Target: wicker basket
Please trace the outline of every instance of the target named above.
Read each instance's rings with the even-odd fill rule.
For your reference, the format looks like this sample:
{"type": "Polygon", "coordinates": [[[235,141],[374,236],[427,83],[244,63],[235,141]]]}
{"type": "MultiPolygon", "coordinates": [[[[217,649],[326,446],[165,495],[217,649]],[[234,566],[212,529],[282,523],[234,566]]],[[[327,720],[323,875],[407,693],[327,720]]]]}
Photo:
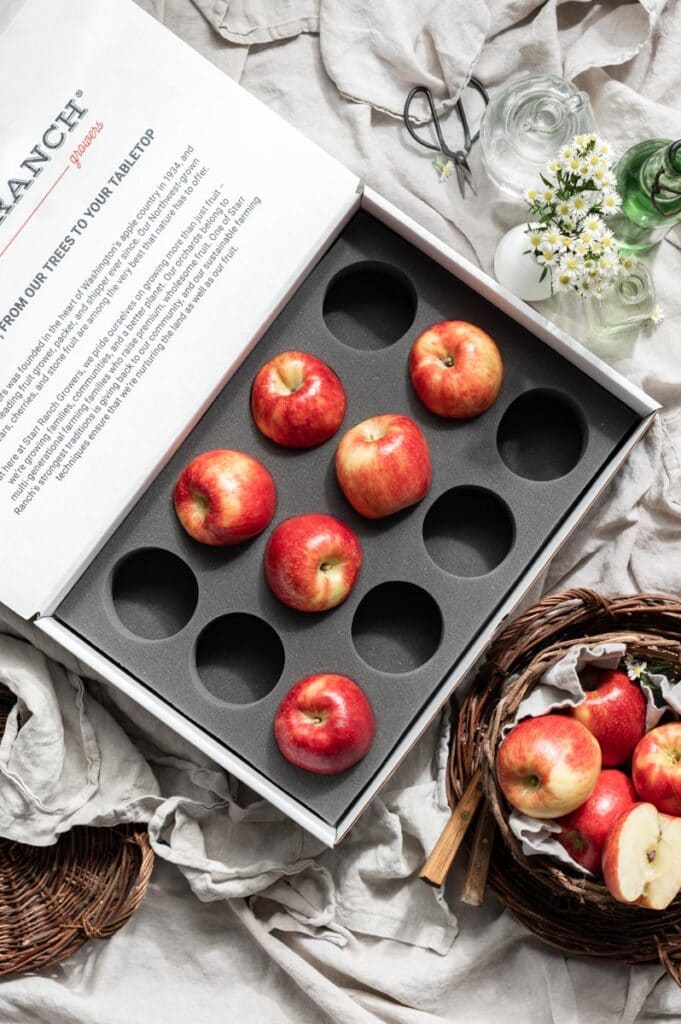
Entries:
{"type": "MultiPolygon", "coordinates": [[[[59,963],[76,952],[91,938],[107,939],[122,927],[138,907],[146,891],[153,867],[154,857],[145,827],[140,825],[115,828],[77,827],[60,837],[55,846],[35,847],[0,838],[0,976],[44,968],[59,963]]],[[[14,695],[0,686],[0,735],[15,700],[14,695]]]]}
{"type": "Polygon", "coordinates": [[[477,768],[481,769],[483,791],[497,825],[487,881],[497,896],[525,926],[546,942],[570,954],[636,964],[660,961],[677,983],[681,985],[681,898],[677,898],[664,912],[616,903],[603,885],[569,872],[554,858],[538,856],[526,857],[508,825],[509,808],[495,781],[494,760],[501,729],[546,670],[562,658],[568,648],[581,641],[602,642],[617,640],[626,644],[628,651],[645,659],[663,662],[681,670],[681,601],[665,595],[645,594],[609,600],[590,590],[571,590],[550,596],[529,609],[501,632],[494,642],[485,663],[461,707],[453,738],[449,779],[450,804],[457,805],[477,768]]]}

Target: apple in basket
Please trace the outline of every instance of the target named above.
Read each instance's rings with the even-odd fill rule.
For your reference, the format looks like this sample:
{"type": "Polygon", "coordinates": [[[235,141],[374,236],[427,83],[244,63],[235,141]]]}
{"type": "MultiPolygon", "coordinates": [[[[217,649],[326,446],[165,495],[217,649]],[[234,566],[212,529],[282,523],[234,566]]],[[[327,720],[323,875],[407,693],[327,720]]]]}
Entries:
{"type": "Polygon", "coordinates": [[[601,753],[597,742],[590,732],[577,721],[562,715],[549,714],[523,720],[514,727],[503,740],[496,755],[496,772],[500,786],[509,803],[520,812],[539,819],[553,818],[568,814],[586,801],[596,786],[601,769],[601,753]]]}
{"type": "Polygon", "coordinates": [[[290,448],[305,448],[317,445],[329,439],[339,428],[344,418],[346,409],[346,394],[340,379],[328,365],[313,355],[299,351],[286,351],[269,360],[258,372],[253,381],[251,392],[251,410],[254,421],[261,432],[276,443],[290,448]]]}
{"type": "Polygon", "coordinates": [[[190,536],[202,543],[215,546],[230,546],[246,540],[261,532],[272,520],[276,507],[276,490],[272,477],[264,466],[252,456],[239,451],[220,449],[205,452],[196,457],[184,468],[177,481],[174,493],[174,505],[179,521],[190,536]]]}
{"type": "Polygon", "coordinates": [[[587,698],[578,706],[570,710],[570,715],[580,722],[595,736],[601,747],[603,765],[608,767],[620,765],[629,760],[637,744],[645,732],[646,702],[640,686],[630,680],[624,671],[616,670],[587,669],[580,678],[587,698]]]}
{"type": "Polygon", "coordinates": [[[635,749],[632,762],[632,777],[638,793],[642,800],[650,802],[660,811],[666,814],[681,815],[681,722],[671,722],[653,729],[642,738],[635,749]]]}
{"type": "Polygon", "coordinates": [[[372,519],[388,516],[420,501],[429,490],[432,477],[431,461],[427,441],[419,426],[410,418],[401,414],[386,414],[372,417],[356,425],[343,436],[337,450],[335,462],[337,479],[346,498],[360,515],[372,519]]]}
{"type": "Polygon", "coordinates": [[[618,818],[605,841],[602,863],[603,876],[608,890],[617,901],[658,910],[665,909],[677,895],[681,887],[681,819],[661,814],[650,802],[636,804],[618,818]]]}
{"type": "Polygon", "coordinates": [[[601,772],[593,791],[583,804],[569,814],[557,819],[557,824],[561,825],[561,833],[556,837],[575,861],[591,872],[596,873],[600,872],[603,847],[609,831],[621,814],[637,803],[637,794],[631,779],[622,771],[615,769],[606,769],[601,772]]]}
{"type": "Polygon", "coordinates": [[[313,612],[326,611],[343,602],[354,586],[361,568],[362,554],[360,543],[355,533],[336,518],[323,514],[307,514],[290,518],[279,524],[270,536],[266,549],[264,562],[266,578],[274,594],[284,603],[300,611],[313,612]]]}
{"type": "Polygon", "coordinates": [[[485,331],[467,321],[454,320],[438,323],[430,327],[417,338],[410,352],[408,366],[412,384],[419,398],[430,411],[444,418],[465,419],[477,416],[488,409],[497,398],[503,381],[503,362],[497,345],[485,331]]]}
{"type": "Polygon", "coordinates": [[[347,676],[330,673],[320,673],[306,677],[295,684],[283,699],[276,713],[274,724],[275,739],[282,755],[296,766],[318,774],[335,774],[347,769],[362,759],[371,747],[375,732],[375,720],[371,705],[361,688],[347,676]]]}

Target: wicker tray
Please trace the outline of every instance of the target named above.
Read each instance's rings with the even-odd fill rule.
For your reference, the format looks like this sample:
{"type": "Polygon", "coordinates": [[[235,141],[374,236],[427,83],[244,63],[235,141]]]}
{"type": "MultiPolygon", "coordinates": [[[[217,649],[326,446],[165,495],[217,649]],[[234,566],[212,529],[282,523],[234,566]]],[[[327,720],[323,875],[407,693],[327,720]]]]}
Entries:
{"type": "Polygon", "coordinates": [[[603,885],[568,872],[553,858],[538,856],[526,857],[508,826],[508,807],[494,775],[494,758],[501,728],[546,670],[563,656],[567,648],[581,641],[600,642],[617,640],[625,643],[630,653],[681,668],[681,601],[667,595],[647,594],[608,599],[592,591],[579,589],[558,593],[542,600],[506,627],[494,641],[484,665],[461,707],[453,737],[448,784],[450,802],[455,808],[479,768],[486,805],[484,811],[496,824],[489,865],[488,883],[496,895],[526,927],[549,944],[569,954],[617,961],[630,964],[660,962],[681,986],[681,898],[677,898],[664,912],[616,903],[603,885]],[[511,675],[517,678],[504,687],[511,675]]]}
{"type": "MultiPolygon", "coordinates": [[[[144,825],[112,828],[78,827],[60,837],[55,846],[35,847],[0,838],[0,976],[44,968],[61,962],[79,950],[88,940],[109,938],[125,924],[143,899],[153,869],[154,857],[144,825]]],[[[14,695],[0,686],[0,735],[15,700],[14,695]]]]}

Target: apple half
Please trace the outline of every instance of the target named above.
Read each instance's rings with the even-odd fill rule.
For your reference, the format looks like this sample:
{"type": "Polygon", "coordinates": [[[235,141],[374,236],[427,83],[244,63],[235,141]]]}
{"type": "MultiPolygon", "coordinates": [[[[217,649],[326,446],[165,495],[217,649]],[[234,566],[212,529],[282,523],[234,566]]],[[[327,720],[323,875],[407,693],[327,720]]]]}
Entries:
{"type": "Polygon", "coordinates": [[[639,803],[619,817],[609,834],[604,845],[602,867],[604,879],[609,892],[617,901],[658,910],[666,909],[681,890],[681,819],[661,814],[651,803],[639,803]]]}

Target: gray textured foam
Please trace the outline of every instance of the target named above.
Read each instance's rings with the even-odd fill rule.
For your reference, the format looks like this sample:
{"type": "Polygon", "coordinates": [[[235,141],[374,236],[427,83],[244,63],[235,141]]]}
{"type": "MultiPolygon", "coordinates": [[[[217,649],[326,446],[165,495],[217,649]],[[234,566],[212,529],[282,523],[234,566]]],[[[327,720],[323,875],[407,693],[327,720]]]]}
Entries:
{"type": "MultiPolygon", "coordinates": [[[[633,412],[491,304],[368,215],[360,213],[351,221],[140,501],[58,608],[57,617],[325,820],[334,825],[359,796],[419,712],[589,484],[639,420],[633,412]],[[323,510],[339,517],[356,531],[363,545],[364,563],[359,581],[348,601],[328,614],[310,616],[285,608],[268,592],[261,561],[270,530],[238,548],[218,550],[196,545],[179,526],[172,507],[173,486],[182,467],[201,451],[216,447],[242,449],[259,458],[271,471],[278,487],[278,507],[273,525],[294,514],[323,510]],[[333,458],[340,434],[319,448],[295,453],[276,446],[260,435],[249,416],[249,388],[255,372],[270,356],[289,347],[312,351],[332,365],[347,387],[348,409],[342,432],[373,413],[406,412],[422,426],[429,441],[434,467],[432,491],[420,505],[383,521],[363,521],[347,504],[334,481],[333,458]],[[272,721],[279,701],[294,682],[309,673],[327,670],[348,674],[362,685],[376,710],[377,732],[373,747],[363,762],[337,777],[316,776],[293,767],[280,756],[272,735],[272,721]],[[505,383],[494,407],[477,420],[457,424],[432,417],[414,396],[405,370],[409,348],[420,331],[436,321],[458,318],[478,323],[497,340],[505,362],[505,383]],[[488,575],[457,577],[443,570],[429,557],[423,535],[424,516],[441,494],[456,486],[481,486],[497,495],[513,514],[512,547],[504,559],[488,575]],[[112,596],[112,579],[122,559],[150,546],[174,552],[191,568],[198,582],[198,604],[187,624],[169,639],[139,639],[120,624],[112,596]],[[499,456],[496,439],[502,415],[515,399],[534,388],[565,398],[585,424],[584,446],[575,468],[557,479],[536,481],[513,474],[499,456]],[[411,316],[408,294],[390,299],[390,287],[362,286],[362,274],[350,275],[329,306],[329,319],[352,344],[339,342],[324,323],[323,306],[329,284],[339,272],[359,261],[384,262],[411,281],[415,310],[413,325],[392,345],[382,347],[359,321],[378,299],[390,302],[389,309],[373,323],[385,336],[411,316]],[[286,659],[278,683],[255,703],[243,704],[253,686],[260,695],[270,683],[260,677],[277,672],[277,646],[266,629],[261,642],[250,620],[227,620],[232,637],[245,631],[260,649],[251,664],[242,642],[222,653],[214,630],[201,654],[208,690],[197,673],[195,649],[199,635],[217,617],[237,613],[253,614],[271,625],[282,642],[286,659]],[[376,585],[407,580],[428,592],[442,613],[431,617],[427,600],[416,600],[412,634],[405,626],[405,611],[396,607],[406,591],[383,590],[381,600],[370,600],[356,628],[358,646],[371,661],[407,672],[382,672],[364,662],[352,642],[353,617],[361,601],[376,585]],[[430,660],[414,669],[413,664],[436,643],[442,637],[430,660]],[[232,704],[219,698],[215,691],[234,696],[232,704]]],[[[161,631],[187,616],[193,597],[142,579],[136,596],[131,562],[125,574],[121,614],[154,634],[154,614],[139,607],[148,598],[164,602],[158,616],[161,631]]],[[[500,542],[495,535],[486,552],[483,526],[466,534],[453,555],[467,572],[498,557],[500,542]]],[[[579,449],[560,415],[548,449],[560,463],[579,449]]],[[[438,514],[429,542],[435,555],[446,546],[447,522],[438,514]]],[[[550,475],[545,446],[539,445],[540,474],[550,475]]],[[[530,444],[526,422],[516,414],[525,446],[530,444]]],[[[495,524],[488,501],[479,522],[495,524]]],[[[141,578],[155,561],[140,556],[141,578]]],[[[466,506],[476,515],[469,491],[466,506]]]]}

